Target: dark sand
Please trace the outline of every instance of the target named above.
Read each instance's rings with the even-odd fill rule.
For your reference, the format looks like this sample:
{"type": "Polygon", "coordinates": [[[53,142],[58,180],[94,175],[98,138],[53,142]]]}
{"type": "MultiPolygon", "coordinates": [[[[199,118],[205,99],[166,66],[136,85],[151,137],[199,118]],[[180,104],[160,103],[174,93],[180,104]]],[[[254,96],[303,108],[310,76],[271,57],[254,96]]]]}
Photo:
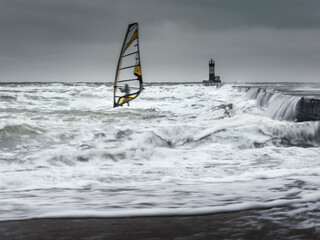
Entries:
{"type": "Polygon", "coordinates": [[[108,219],[104,218],[86,219],[39,219],[15,221],[6,221],[0,222],[0,240],[28,239],[32,240],[43,239],[89,239],[93,240],[108,239],[118,240],[127,239],[133,240],[138,239],[152,240],[161,239],[175,239],[179,240],[186,239],[250,239],[258,240],[267,239],[303,239],[310,240],[315,239],[320,239],[320,233],[316,228],[298,229],[295,224],[296,219],[283,219],[283,221],[276,221],[266,218],[261,218],[261,211],[255,210],[247,211],[199,216],[152,217],[128,218],[118,218],[108,219]],[[288,222],[290,227],[285,226],[284,221],[288,222]]]}

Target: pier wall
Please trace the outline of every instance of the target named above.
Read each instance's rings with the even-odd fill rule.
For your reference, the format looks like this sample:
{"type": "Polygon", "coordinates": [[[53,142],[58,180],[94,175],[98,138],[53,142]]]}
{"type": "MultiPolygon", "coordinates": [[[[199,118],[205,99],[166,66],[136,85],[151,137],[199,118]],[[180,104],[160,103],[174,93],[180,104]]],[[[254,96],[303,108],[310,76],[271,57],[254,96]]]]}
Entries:
{"type": "Polygon", "coordinates": [[[289,120],[301,122],[304,121],[320,121],[320,97],[314,96],[308,96],[308,92],[303,92],[303,95],[298,91],[287,89],[256,86],[232,86],[243,92],[247,92],[249,98],[257,100],[257,105],[262,108],[265,107],[274,108],[271,117],[282,120],[289,120]]]}
{"type": "Polygon", "coordinates": [[[301,97],[301,98],[297,106],[297,117],[298,121],[319,121],[320,119],[320,99],[317,99],[305,97],[301,97]]]}

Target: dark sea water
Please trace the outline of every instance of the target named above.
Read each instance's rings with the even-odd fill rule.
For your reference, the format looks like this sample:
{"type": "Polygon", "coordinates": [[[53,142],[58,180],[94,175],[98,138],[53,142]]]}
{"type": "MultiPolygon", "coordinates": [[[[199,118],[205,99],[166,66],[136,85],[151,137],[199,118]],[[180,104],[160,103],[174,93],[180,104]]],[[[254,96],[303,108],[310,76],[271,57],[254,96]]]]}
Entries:
{"type": "MultiPolygon", "coordinates": [[[[320,233],[320,147],[320,122],[295,122],[295,105],[299,97],[278,95],[266,103],[254,91],[242,92],[228,84],[218,88],[186,83],[176,84],[161,83],[157,84],[146,84],[145,89],[137,99],[131,102],[130,107],[113,108],[113,88],[111,84],[96,83],[0,83],[0,220],[58,217],[113,217],[136,216],[192,215],[260,209],[259,221],[267,221],[301,229],[311,229],[320,233]]],[[[279,84],[268,84],[272,87],[311,90],[320,89],[318,85],[299,85],[292,83],[279,84]]]]}

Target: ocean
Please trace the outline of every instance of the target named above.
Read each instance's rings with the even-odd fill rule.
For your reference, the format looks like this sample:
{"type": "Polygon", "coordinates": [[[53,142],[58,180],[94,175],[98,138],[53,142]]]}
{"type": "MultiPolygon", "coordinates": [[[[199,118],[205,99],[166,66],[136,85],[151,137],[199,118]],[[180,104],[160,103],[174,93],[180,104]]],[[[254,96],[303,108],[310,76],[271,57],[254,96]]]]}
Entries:
{"type": "MultiPolygon", "coordinates": [[[[208,87],[193,83],[147,83],[141,95],[127,106],[113,108],[113,86],[109,83],[0,83],[0,221],[38,218],[166,216],[224,213],[259,209],[259,221],[269,220],[300,229],[313,229],[320,232],[320,126],[319,122],[295,122],[294,107],[297,101],[294,96],[278,97],[266,104],[254,91],[244,92],[227,83],[220,88],[208,87]]],[[[320,86],[302,86],[292,83],[283,83],[287,87],[320,90],[320,86]]],[[[280,84],[269,84],[272,88],[280,84]]]]}

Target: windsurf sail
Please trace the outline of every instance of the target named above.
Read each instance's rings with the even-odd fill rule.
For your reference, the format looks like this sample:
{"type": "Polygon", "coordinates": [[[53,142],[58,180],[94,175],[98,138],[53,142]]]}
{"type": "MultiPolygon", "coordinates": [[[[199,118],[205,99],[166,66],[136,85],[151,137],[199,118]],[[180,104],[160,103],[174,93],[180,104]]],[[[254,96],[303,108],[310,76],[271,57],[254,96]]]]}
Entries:
{"type": "Polygon", "coordinates": [[[143,85],[142,76],[140,56],[139,46],[138,23],[131,23],[128,27],[123,44],[121,49],[120,56],[118,62],[115,76],[114,89],[114,107],[122,106],[123,104],[128,103],[139,95],[143,89],[143,85]]]}

